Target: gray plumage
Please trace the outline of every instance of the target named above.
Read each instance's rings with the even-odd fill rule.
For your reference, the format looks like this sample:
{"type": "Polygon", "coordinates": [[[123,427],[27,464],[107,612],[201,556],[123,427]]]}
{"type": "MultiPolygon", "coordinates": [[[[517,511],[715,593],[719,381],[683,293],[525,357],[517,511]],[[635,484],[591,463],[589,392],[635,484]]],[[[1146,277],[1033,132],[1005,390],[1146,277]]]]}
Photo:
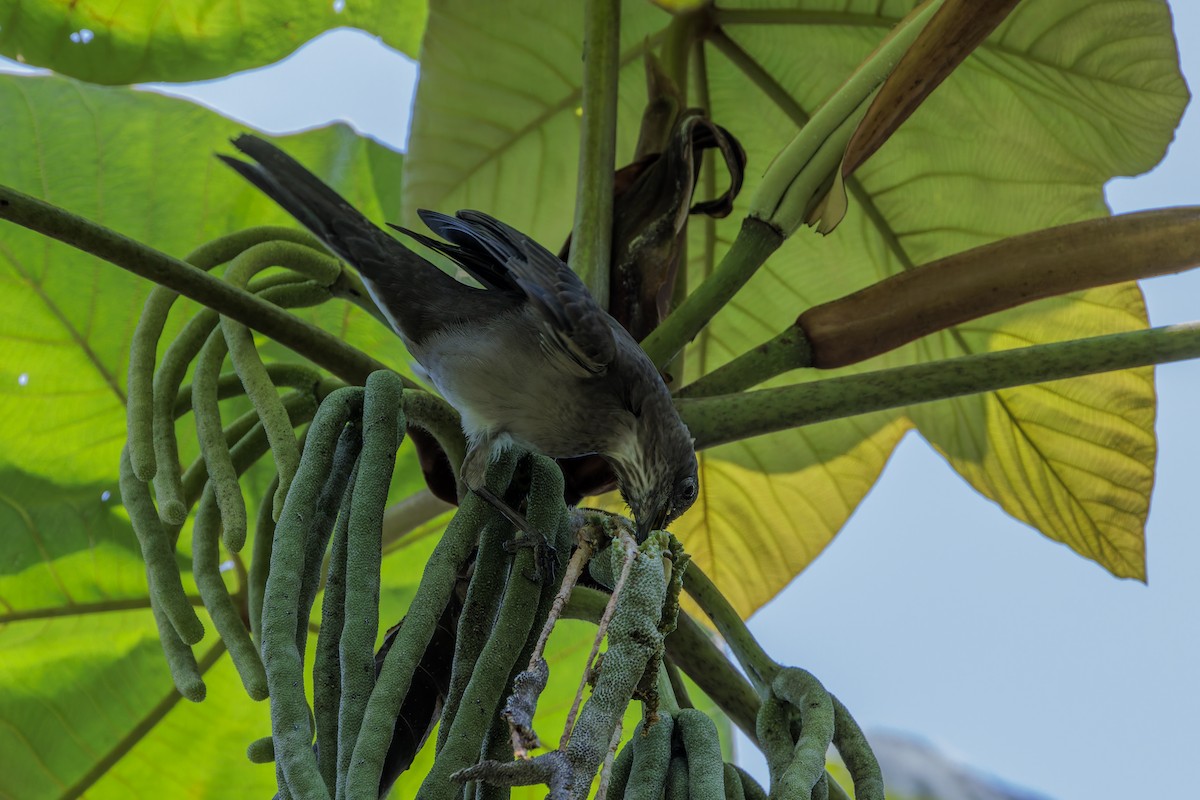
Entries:
{"type": "Polygon", "coordinates": [[[459,411],[469,444],[461,475],[469,489],[482,490],[487,466],[502,448],[515,443],[556,458],[598,453],[609,461],[636,520],[639,540],[677,517],[694,502],[697,491],[697,466],[692,441],[655,366],[623,327],[597,305],[581,281],[560,259],[524,234],[481,212],[465,210],[453,217],[422,209],[419,217],[441,240],[398,227],[402,233],[455,261],[484,287],[467,286],[423,259],[367,219],[300,164],[263,139],[243,134],[233,144],[256,163],[220,157],[319,237],[334,254],[358,270],[380,309],[441,394],[459,411]]]}

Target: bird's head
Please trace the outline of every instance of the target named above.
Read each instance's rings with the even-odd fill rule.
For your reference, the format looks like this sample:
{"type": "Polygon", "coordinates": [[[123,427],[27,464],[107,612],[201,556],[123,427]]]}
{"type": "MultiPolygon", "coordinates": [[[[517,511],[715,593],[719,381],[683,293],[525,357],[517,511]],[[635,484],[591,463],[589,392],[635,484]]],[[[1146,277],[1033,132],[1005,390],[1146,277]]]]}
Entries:
{"type": "Polygon", "coordinates": [[[692,506],[698,495],[697,461],[692,436],[671,406],[668,413],[644,413],[639,416],[626,445],[608,455],[617,477],[621,494],[630,508],[636,524],[636,538],[641,543],[652,531],[662,529],[692,506]]]}

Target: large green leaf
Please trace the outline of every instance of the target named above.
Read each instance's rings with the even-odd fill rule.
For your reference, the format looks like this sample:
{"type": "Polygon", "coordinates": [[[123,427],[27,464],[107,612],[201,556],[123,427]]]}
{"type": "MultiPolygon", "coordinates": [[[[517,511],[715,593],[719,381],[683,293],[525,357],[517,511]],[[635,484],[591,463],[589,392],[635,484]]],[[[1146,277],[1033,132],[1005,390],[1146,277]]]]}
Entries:
{"type": "Polygon", "coordinates": [[[241,2],[163,4],[138,0],[127,2],[97,0],[63,3],[46,0],[3,0],[0,4],[0,54],[31,65],[50,68],[60,73],[101,84],[127,84],[136,82],[205,80],[276,62],[321,32],[338,27],[357,27],[382,37],[386,44],[415,58],[427,13],[425,0],[359,0],[328,2],[245,0],[241,2]]]}
{"type": "MultiPolygon", "coordinates": [[[[189,103],[141,92],[91,87],[63,79],[0,76],[0,111],[6,119],[7,146],[0,158],[0,181],[102,223],[168,253],[182,256],[203,242],[253,224],[285,221],[286,217],[274,204],[213,158],[240,126],[189,103]]],[[[0,286],[11,307],[0,322],[0,344],[6,355],[0,367],[0,418],[4,419],[1,461],[64,485],[113,479],[125,432],[124,396],[129,342],[150,284],[109,264],[7,224],[0,231],[0,286]]],[[[338,126],[291,139],[288,149],[330,178],[373,217],[389,216],[377,199],[396,195],[385,183],[398,181],[398,156],[338,126]]],[[[363,312],[338,304],[307,314],[380,358],[402,366],[405,354],[395,337],[363,312]]],[[[168,341],[195,306],[173,313],[164,341],[168,341]]]]}
{"type": "MultiPolygon", "coordinates": [[[[1144,172],[1161,157],[1188,96],[1180,76],[1167,6],[1160,0],[1097,4],[1082,0],[1027,0],[851,180],[851,212],[833,236],[798,232],[688,349],[687,377],[705,373],[780,331],[805,309],[926,261],[1008,235],[1106,214],[1101,187],[1109,177],[1144,172]]],[[[1142,534],[1154,461],[1154,392],[1147,370],[986,395],[825,424],[719,448],[702,456],[702,501],[676,525],[680,538],[741,611],[748,614],[771,597],[822,550],[874,482],[900,435],[915,425],[974,486],[1014,515],[1122,576],[1143,576],[1142,534]]],[[[554,245],[570,228],[578,133],[581,10],[544,0],[520,0],[499,17],[486,16],[480,3],[432,3],[405,177],[405,216],[419,207],[482,207],[554,245]]],[[[747,199],[767,165],[800,124],[916,3],[912,2],[784,0],[719,3],[714,18],[735,48],[705,42],[702,61],[693,60],[690,103],[707,105],[716,121],[732,130],[749,152],[747,199]],[[727,55],[736,48],[761,68],[757,82],[727,55]],[[787,112],[768,97],[769,90],[792,98],[787,112]]],[[[1137,288],[1115,286],[999,314],[924,340],[863,365],[857,370],[1142,327],[1146,317],[1137,288]]],[[[643,98],[641,50],[660,44],[668,15],[643,2],[624,4],[618,158],[630,158],[643,98]]],[[[696,285],[726,250],[740,224],[737,212],[704,237],[701,224],[692,226],[690,282],[696,285]]],[[[807,374],[776,379],[774,385],[820,377],[807,374]]]]}

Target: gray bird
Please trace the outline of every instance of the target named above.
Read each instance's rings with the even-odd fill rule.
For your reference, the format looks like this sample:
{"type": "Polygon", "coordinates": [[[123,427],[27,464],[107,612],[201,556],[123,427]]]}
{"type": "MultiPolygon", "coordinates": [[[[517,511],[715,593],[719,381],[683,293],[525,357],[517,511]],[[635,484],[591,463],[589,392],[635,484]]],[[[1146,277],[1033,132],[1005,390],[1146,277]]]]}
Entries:
{"type": "Polygon", "coordinates": [[[461,473],[466,486],[495,502],[483,484],[488,464],[509,445],[519,445],[556,458],[598,453],[612,465],[621,493],[633,512],[639,541],[685,512],[698,497],[697,466],[693,441],[653,363],[627,331],[595,302],[580,279],[557,257],[524,234],[482,212],[465,210],[453,217],[422,209],[419,217],[442,241],[392,225],[408,236],[452,259],[484,287],[479,289],[460,282],[415,253],[375,225],[308,170],[273,145],[252,135],[241,135],[232,143],[255,163],[219,157],[288,211],[341,259],[355,267],[392,327],[443,397],[459,411],[468,446],[461,473]]]}

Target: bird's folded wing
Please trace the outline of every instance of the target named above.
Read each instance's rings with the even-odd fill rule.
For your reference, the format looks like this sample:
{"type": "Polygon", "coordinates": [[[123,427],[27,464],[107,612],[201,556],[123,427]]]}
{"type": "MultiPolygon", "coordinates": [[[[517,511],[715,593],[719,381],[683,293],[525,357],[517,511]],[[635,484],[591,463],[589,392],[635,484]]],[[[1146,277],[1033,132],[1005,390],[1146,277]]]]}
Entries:
{"type": "Polygon", "coordinates": [[[614,359],[616,350],[611,319],[596,303],[581,280],[557,257],[526,235],[482,212],[465,210],[452,217],[423,209],[419,214],[427,226],[449,244],[445,245],[410,231],[404,232],[451,258],[489,289],[522,293],[542,323],[542,342],[547,354],[586,374],[602,374],[614,359]]]}

